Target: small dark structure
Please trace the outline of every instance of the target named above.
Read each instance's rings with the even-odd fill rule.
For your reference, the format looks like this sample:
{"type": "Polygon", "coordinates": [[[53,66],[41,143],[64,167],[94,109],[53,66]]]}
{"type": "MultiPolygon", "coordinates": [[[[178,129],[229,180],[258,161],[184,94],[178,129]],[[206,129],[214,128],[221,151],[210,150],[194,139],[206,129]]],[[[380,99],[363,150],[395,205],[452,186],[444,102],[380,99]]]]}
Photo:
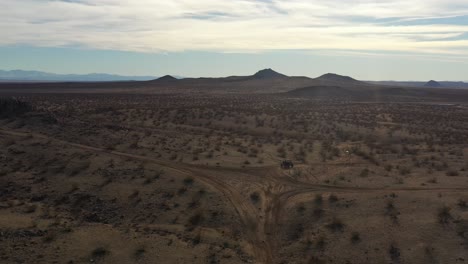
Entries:
{"type": "Polygon", "coordinates": [[[292,169],[294,166],[293,162],[289,160],[285,160],[283,161],[282,161],[280,166],[281,166],[282,169],[292,169]]]}

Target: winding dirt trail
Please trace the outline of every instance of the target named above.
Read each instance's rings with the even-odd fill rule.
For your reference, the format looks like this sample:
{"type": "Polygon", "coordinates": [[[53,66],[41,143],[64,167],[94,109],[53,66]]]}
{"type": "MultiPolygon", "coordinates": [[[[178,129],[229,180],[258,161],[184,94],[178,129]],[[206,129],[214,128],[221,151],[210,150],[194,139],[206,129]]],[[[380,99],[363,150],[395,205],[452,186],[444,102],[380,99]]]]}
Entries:
{"type": "Polygon", "coordinates": [[[447,192],[468,192],[468,187],[441,188],[433,187],[420,188],[416,187],[387,187],[374,188],[339,186],[307,183],[298,181],[290,177],[286,177],[272,167],[255,168],[245,169],[212,167],[170,162],[165,160],[100,148],[61,140],[41,134],[0,129],[0,134],[18,137],[31,137],[50,140],[57,143],[85,150],[107,154],[151,163],[194,178],[222,193],[229,201],[237,213],[244,228],[245,235],[251,246],[256,263],[262,263],[266,264],[275,263],[276,254],[279,250],[278,228],[285,208],[289,203],[296,202],[302,198],[308,198],[318,192],[349,193],[366,193],[430,191],[447,192]],[[261,204],[254,205],[249,197],[239,186],[232,183],[228,177],[223,175],[227,173],[242,173],[249,185],[255,186],[262,195],[261,204]]]}

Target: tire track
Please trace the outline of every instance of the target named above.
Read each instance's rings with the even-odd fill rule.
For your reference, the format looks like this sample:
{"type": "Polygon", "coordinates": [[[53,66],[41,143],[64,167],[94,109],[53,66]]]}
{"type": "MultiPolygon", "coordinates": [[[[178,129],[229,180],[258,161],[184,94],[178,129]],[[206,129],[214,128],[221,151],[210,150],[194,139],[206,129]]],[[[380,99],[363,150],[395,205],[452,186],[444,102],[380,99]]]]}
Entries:
{"type": "Polygon", "coordinates": [[[0,129],[0,134],[21,137],[32,137],[50,140],[61,144],[85,150],[107,154],[151,163],[194,178],[222,193],[234,208],[244,228],[245,235],[251,246],[256,263],[274,263],[275,256],[279,249],[278,236],[278,229],[280,220],[285,207],[290,203],[301,197],[321,192],[346,193],[417,192],[425,191],[436,192],[468,192],[468,187],[379,187],[375,188],[367,187],[338,186],[332,185],[304,183],[289,177],[285,177],[271,166],[244,169],[234,168],[223,168],[170,162],[165,160],[117,151],[113,151],[87,145],[80,144],[54,138],[41,134],[0,129]],[[263,203],[259,209],[234,186],[228,183],[219,176],[223,172],[242,173],[252,179],[252,183],[263,192],[263,203]]]}
{"type": "Polygon", "coordinates": [[[50,140],[61,144],[85,150],[103,153],[152,163],[167,168],[185,175],[191,176],[199,180],[203,183],[212,187],[220,192],[227,198],[234,208],[245,228],[246,236],[252,247],[255,259],[259,263],[271,263],[272,259],[272,254],[269,247],[264,242],[266,238],[262,229],[258,229],[259,216],[255,207],[250,203],[230,185],[214,177],[207,174],[201,169],[194,166],[190,166],[183,164],[175,164],[164,160],[116,151],[112,151],[101,148],[75,143],[49,137],[45,135],[34,133],[20,132],[0,129],[0,133],[12,136],[23,137],[28,137],[32,136],[37,138],[50,140]]]}

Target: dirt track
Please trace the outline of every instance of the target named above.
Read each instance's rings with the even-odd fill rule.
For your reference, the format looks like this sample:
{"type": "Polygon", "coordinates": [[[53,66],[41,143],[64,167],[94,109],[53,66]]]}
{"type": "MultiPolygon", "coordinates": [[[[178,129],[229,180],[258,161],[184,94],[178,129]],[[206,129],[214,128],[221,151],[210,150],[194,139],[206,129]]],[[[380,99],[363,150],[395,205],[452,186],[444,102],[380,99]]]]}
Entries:
{"type": "MultiPolygon", "coordinates": [[[[270,167],[246,169],[236,169],[202,166],[171,162],[165,160],[116,151],[69,142],[49,137],[45,135],[0,129],[1,134],[19,137],[31,137],[51,140],[56,143],[70,146],[76,148],[128,158],[156,164],[165,168],[193,177],[219,191],[227,198],[235,209],[244,227],[245,236],[250,243],[256,263],[273,263],[278,248],[276,236],[282,213],[289,204],[309,199],[318,192],[335,193],[377,193],[426,191],[435,192],[468,192],[468,187],[444,188],[435,188],[427,187],[423,188],[411,187],[387,188],[371,188],[336,186],[319,184],[304,183],[283,175],[279,169],[270,167]],[[229,173],[242,174],[242,179],[249,180],[248,184],[255,187],[261,195],[262,201],[259,205],[254,205],[240,187],[229,177],[229,173]]],[[[337,164],[338,167],[344,164],[337,164]]]]}

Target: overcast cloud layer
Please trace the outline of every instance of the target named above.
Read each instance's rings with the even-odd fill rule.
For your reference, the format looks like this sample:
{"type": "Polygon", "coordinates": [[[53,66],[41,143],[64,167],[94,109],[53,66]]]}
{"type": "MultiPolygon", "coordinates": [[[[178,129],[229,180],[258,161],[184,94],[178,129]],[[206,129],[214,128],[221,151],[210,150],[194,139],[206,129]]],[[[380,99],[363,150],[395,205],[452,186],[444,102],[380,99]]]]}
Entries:
{"type": "Polygon", "coordinates": [[[462,0],[326,0],[290,0],[286,1],[268,0],[142,0],[135,1],[111,0],[0,0],[0,45],[66,46],[129,51],[158,52],[173,52],[191,50],[225,52],[255,52],[288,49],[306,50],[319,49],[367,52],[372,51],[395,51],[468,56],[468,0],[462,0]]]}

